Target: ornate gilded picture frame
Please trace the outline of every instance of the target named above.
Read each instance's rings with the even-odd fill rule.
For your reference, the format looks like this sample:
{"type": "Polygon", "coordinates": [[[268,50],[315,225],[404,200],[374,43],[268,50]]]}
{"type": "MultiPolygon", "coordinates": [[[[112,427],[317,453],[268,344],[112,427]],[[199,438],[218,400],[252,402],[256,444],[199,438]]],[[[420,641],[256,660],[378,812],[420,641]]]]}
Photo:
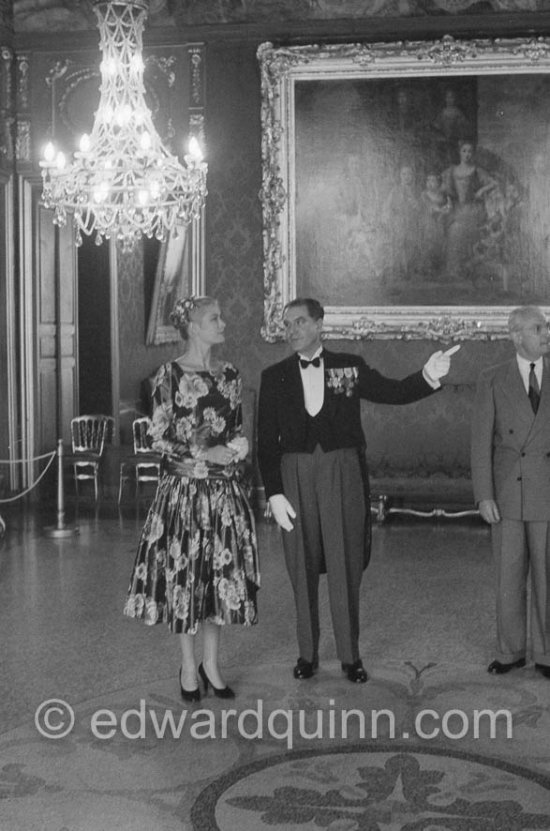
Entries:
{"type": "Polygon", "coordinates": [[[185,227],[178,228],[178,233],[171,233],[166,241],[160,244],[155,274],[154,285],[146,336],[146,345],[157,345],[178,341],[182,337],[170,321],[169,316],[173,309],[177,300],[193,295],[198,296],[204,295],[205,290],[203,244],[204,226],[204,218],[202,217],[185,227]]]}
{"type": "Polygon", "coordinates": [[[325,336],[349,339],[393,338],[455,341],[505,337],[508,311],[518,305],[550,303],[550,44],[549,38],[459,41],[447,36],[438,41],[307,46],[275,48],[267,42],[258,48],[262,85],[262,200],[264,228],[264,338],[270,342],[282,339],[281,312],[285,303],[296,296],[315,296],[325,305],[325,336]]]}

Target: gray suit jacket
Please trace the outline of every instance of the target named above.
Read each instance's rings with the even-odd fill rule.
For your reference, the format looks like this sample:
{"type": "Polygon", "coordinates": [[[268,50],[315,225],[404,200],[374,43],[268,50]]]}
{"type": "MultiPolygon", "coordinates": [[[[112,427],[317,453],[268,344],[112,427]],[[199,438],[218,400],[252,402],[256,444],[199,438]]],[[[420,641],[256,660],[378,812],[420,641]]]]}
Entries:
{"type": "Polygon", "coordinates": [[[472,422],[471,465],[475,502],[487,499],[495,500],[503,518],[531,521],[550,521],[550,360],[544,359],[540,404],[535,418],[514,356],[512,360],[483,371],[479,378],[472,422]]]}

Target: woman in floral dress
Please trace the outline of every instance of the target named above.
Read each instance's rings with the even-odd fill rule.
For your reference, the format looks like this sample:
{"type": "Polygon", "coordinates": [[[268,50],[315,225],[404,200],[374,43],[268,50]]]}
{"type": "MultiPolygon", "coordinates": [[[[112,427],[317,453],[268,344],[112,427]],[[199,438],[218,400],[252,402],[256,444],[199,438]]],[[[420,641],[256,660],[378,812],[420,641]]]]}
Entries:
{"type": "Polygon", "coordinates": [[[205,297],[179,300],[170,318],[186,342],[185,354],[160,368],[154,383],[151,434],[153,449],[163,453],[163,473],[141,535],[124,613],[148,624],[166,623],[172,632],[179,634],[182,652],[180,687],[184,701],[200,700],[199,675],[206,691],[210,684],[216,695],[227,698],[235,696],[220,674],[218,655],[220,626],[231,623],[250,625],[257,623],[256,593],[260,583],[254,516],[239,480],[239,463],[248,453],[248,442],[241,434],[241,377],[233,365],[213,359],[211,347],[224,341],[225,325],[216,299],[205,297]],[[203,659],[197,670],[195,658],[195,637],[200,625],[203,637],[203,659]]]}

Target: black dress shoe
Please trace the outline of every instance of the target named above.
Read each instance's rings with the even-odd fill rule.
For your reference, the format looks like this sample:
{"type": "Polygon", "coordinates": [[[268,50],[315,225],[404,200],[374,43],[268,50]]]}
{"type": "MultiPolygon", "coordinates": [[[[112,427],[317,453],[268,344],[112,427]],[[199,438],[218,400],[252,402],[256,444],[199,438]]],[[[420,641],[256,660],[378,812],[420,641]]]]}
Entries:
{"type": "Polygon", "coordinates": [[[550,680],[550,666],[541,664],[535,663],[535,669],[542,674],[545,678],[549,678],[550,680]]]}
{"type": "Polygon", "coordinates": [[[203,682],[205,692],[206,694],[210,685],[216,697],[227,699],[235,697],[235,693],[232,688],[226,685],[225,687],[221,688],[215,687],[214,685],[208,677],[202,663],[198,666],[198,672],[203,682]]]}
{"type": "Polygon", "coordinates": [[[492,674],[503,674],[508,672],[513,669],[518,668],[524,667],[526,662],[524,658],[521,658],[514,662],[508,663],[502,663],[498,660],[494,660],[488,667],[487,671],[492,674]]]}
{"type": "Polygon", "coordinates": [[[311,678],[318,667],[318,662],[316,661],[311,662],[299,657],[293,671],[294,677],[299,680],[305,680],[311,678]]]}
{"type": "Polygon", "coordinates": [[[365,683],[368,679],[367,673],[363,666],[362,662],[360,659],[352,664],[342,663],[342,669],[347,675],[348,680],[354,683],[365,683]]]}
{"type": "Polygon", "coordinates": [[[200,701],[201,696],[200,691],[198,687],[194,689],[190,690],[186,690],[183,686],[181,682],[181,670],[180,673],[179,680],[180,686],[181,696],[184,701],[189,702],[196,702],[200,701]]]}

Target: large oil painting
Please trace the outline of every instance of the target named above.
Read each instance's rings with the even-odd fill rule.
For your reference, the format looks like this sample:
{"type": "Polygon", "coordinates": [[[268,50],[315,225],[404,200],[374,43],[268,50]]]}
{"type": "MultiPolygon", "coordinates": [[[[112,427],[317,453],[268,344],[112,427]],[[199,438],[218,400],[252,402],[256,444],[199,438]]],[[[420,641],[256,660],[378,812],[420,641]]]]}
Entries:
{"type": "Polygon", "coordinates": [[[550,40],[456,41],[449,37],[440,41],[404,44],[346,45],[276,49],[267,44],[258,50],[262,68],[263,181],[265,284],[264,336],[271,341],[281,337],[280,316],[282,305],[294,296],[316,296],[325,306],[328,337],[423,337],[452,340],[504,336],[507,311],[518,304],[550,304],[550,40]]]}

